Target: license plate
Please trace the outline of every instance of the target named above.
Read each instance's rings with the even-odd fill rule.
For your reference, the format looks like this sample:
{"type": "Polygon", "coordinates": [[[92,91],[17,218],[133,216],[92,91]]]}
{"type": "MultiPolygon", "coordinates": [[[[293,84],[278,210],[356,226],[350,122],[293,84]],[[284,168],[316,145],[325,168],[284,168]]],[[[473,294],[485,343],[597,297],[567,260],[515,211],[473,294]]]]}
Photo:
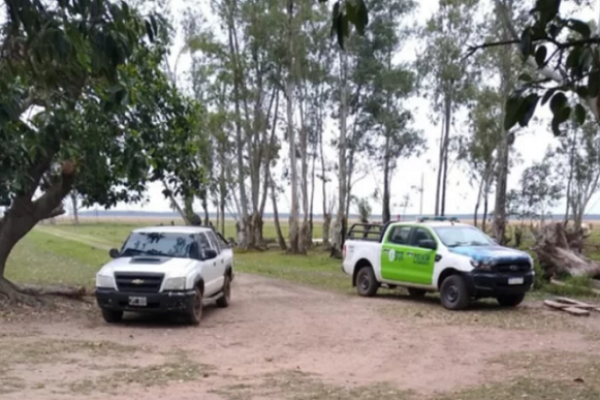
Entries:
{"type": "Polygon", "coordinates": [[[508,280],[508,284],[511,285],[520,285],[524,283],[524,278],[520,277],[515,277],[513,278],[509,278],[508,280]]]}
{"type": "Polygon", "coordinates": [[[147,298],[145,297],[129,297],[129,305],[132,306],[138,306],[142,307],[147,306],[147,298]]]}

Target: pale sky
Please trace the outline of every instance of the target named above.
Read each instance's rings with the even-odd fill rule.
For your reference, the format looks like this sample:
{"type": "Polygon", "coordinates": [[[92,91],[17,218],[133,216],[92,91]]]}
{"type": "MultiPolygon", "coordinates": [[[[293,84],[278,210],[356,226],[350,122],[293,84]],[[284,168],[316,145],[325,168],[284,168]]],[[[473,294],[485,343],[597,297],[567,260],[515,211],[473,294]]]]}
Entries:
{"type": "MultiPolygon", "coordinates": [[[[393,181],[392,188],[392,203],[399,204],[391,209],[393,214],[404,212],[399,205],[406,193],[410,193],[410,205],[406,210],[406,214],[419,214],[419,193],[410,188],[420,186],[422,173],[424,178],[423,212],[427,214],[434,212],[435,198],[436,169],[439,146],[440,127],[432,123],[428,115],[429,103],[426,99],[417,98],[410,101],[410,106],[415,118],[415,126],[423,131],[427,140],[428,150],[421,157],[402,160],[393,181]]],[[[514,147],[520,154],[523,162],[512,169],[509,179],[509,188],[516,188],[521,172],[534,162],[542,159],[547,147],[557,144],[549,128],[549,111],[546,107],[535,115],[541,119],[540,123],[531,126],[518,134],[514,147]]],[[[462,171],[462,165],[454,165],[450,170],[447,193],[447,213],[472,213],[476,199],[477,189],[470,186],[467,175],[462,171]]],[[[161,192],[161,185],[153,185],[148,192],[149,201],[141,207],[137,205],[126,205],[118,207],[120,209],[154,211],[168,211],[169,207],[161,192]]],[[[368,176],[355,186],[354,194],[365,196],[372,194],[376,187],[375,181],[381,181],[381,172],[372,170],[368,176]]],[[[420,0],[416,19],[423,24],[437,9],[437,2],[429,0],[420,0]]],[[[174,15],[181,15],[180,11],[192,2],[182,0],[171,0],[171,5],[174,15]]],[[[415,46],[408,44],[398,59],[415,59],[415,46]]],[[[315,213],[320,214],[322,201],[320,186],[317,186],[315,197],[315,213]]],[[[285,198],[280,198],[279,211],[285,212],[289,210],[289,186],[285,198]]],[[[329,120],[327,132],[328,139],[337,135],[337,123],[329,120]]],[[[593,199],[588,210],[590,214],[600,213],[600,201],[593,199]]],[[[371,199],[374,214],[381,214],[381,203],[371,199]]],[[[338,188],[335,179],[329,186],[329,193],[338,188]]],[[[179,68],[182,73],[186,68],[186,60],[181,61],[179,68]]],[[[461,126],[454,126],[451,134],[459,134],[461,126]]],[[[563,213],[564,207],[561,203],[554,212],[563,213]]],[[[331,160],[335,160],[336,154],[330,149],[331,160]]],[[[180,38],[173,48],[179,50],[180,46],[180,38]]],[[[490,200],[490,207],[493,207],[493,193],[490,200]]],[[[210,14],[210,9],[205,6],[206,14],[210,14]]],[[[271,212],[270,203],[266,212],[271,212]]],[[[586,18],[591,10],[586,10],[586,18]]],[[[597,6],[594,15],[598,15],[597,6]]]]}

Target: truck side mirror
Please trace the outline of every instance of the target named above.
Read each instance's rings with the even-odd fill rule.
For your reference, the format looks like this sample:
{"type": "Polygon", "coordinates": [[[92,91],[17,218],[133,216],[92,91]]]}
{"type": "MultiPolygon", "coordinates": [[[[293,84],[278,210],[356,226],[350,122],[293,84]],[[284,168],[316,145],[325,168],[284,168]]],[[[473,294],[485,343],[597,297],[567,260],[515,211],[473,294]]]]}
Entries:
{"type": "Polygon", "coordinates": [[[204,251],[204,255],[203,259],[206,260],[208,260],[215,259],[218,255],[216,251],[217,250],[210,249],[208,249],[204,251]]]}
{"type": "Polygon", "coordinates": [[[112,248],[111,250],[110,248],[109,254],[111,258],[115,259],[120,257],[120,253],[118,249],[112,248]]]}
{"type": "Polygon", "coordinates": [[[437,246],[435,241],[427,239],[428,240],[423,240],[419,241],[419,247],[432,250],[436,250],[437,246]]]}

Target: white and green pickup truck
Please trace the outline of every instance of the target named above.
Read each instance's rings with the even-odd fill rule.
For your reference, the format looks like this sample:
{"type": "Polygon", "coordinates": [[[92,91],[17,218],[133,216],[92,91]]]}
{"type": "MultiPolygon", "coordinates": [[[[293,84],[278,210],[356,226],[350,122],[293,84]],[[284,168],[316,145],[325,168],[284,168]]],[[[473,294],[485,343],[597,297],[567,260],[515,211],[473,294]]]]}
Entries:
{"type": "Polygon", "coordinates": [[[534,276],[533,259],[525,252],[500,246],[477,227],[438,217],[431,220],[424,218],[414,222],[393,222],[385,225],[371,224],[355,224],[350,229],[344,247],[343,271],[352,277],[352,282],[361,296],[375,296],[380,286],[395,287],[407,287],[410,295],[416,297],[424,296],[428,292],[440,292],[441,302],[444,307],[451,310],[466,309],[473,300],[489,297],[495,298],[503,306],[515,307],[521,303],[532,285],[534,276]]]}

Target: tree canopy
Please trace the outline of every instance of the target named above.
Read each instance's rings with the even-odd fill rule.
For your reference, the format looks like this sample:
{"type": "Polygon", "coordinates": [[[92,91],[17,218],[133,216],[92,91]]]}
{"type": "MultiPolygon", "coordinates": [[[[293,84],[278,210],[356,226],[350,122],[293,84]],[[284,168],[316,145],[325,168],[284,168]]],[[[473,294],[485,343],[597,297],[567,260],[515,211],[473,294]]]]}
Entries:
{"type": "Polygon", "coordinates": [[[0,30],[0,203],[8,208],[0,222],[0,276],[7,257],[15,243],[39,221],[62,212],[62,200],[74,188],[86,205],[95,204],[109,207],[121,202],[141,201],[148,182],[163,179],[172,183],[176,190],[183,193],[196,190],[204,177],[197,158],[199,144],[196,133],[202,127],[204,115],[200,106],[182,96],[161,71],[161,65],[169,44],[168,27],[159,15],[144,16],[124,2],[117,3],[104,0],[63,0],[52,2],[33,0],[6,0],[8,19],[0,30]]]}

